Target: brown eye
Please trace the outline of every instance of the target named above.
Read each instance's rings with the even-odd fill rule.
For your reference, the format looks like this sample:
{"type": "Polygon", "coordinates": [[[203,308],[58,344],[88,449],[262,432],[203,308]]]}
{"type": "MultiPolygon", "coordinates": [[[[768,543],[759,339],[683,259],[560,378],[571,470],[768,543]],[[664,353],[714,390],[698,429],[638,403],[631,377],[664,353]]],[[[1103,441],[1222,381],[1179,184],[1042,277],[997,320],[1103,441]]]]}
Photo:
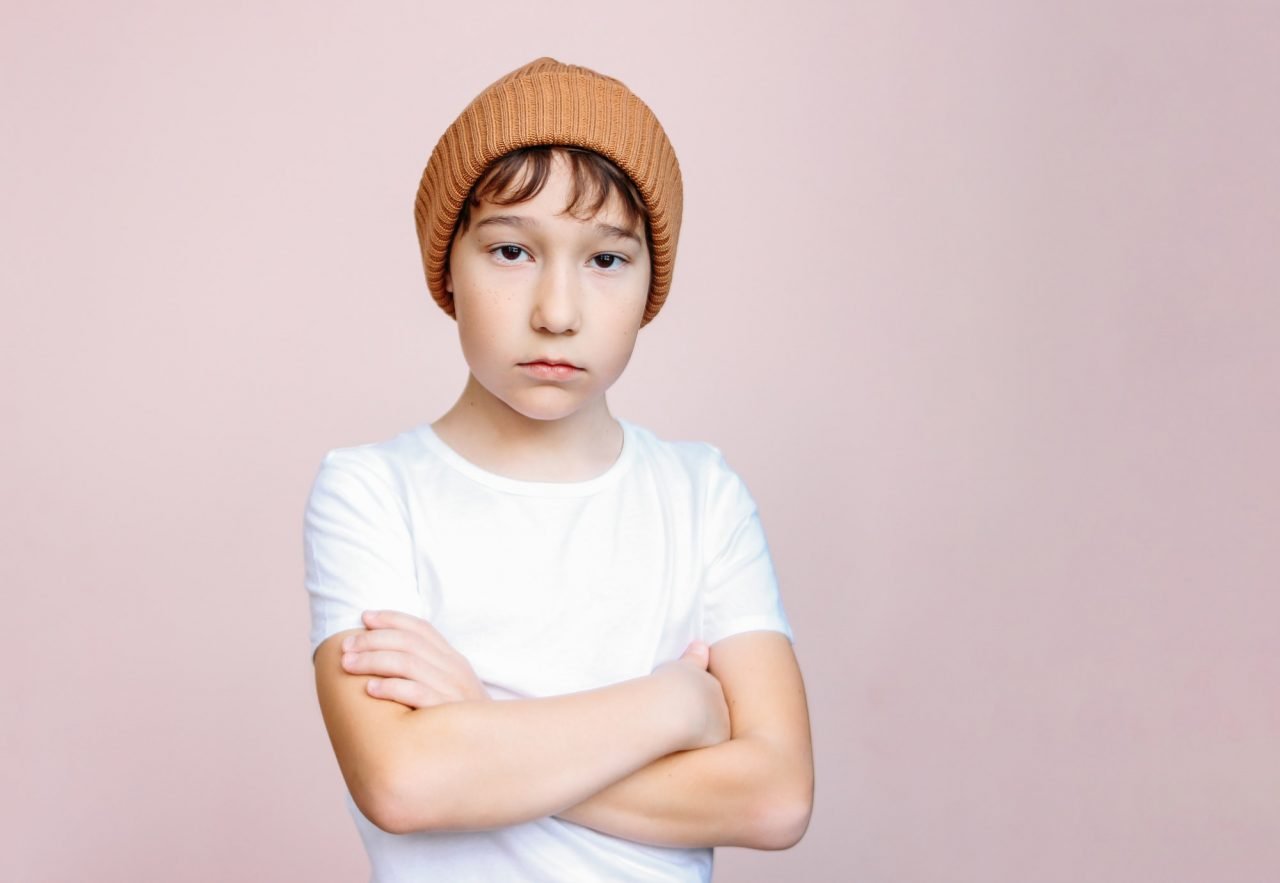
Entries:
{"type": "Polygon", "coordinates": [[[592,260],[596,262],[596,266],[601,269],[613,269],[621,266],[625,259],[618,255],[610,253],[607,253],[594,256],[592,260]]]}
{"type": "Polygon", "coordinates": [[[501,257],[505,259],[505,262],[516,262],[524,251],[521,247],[512,245],[504,245],[497,248],[496,250],[501,257]]]}

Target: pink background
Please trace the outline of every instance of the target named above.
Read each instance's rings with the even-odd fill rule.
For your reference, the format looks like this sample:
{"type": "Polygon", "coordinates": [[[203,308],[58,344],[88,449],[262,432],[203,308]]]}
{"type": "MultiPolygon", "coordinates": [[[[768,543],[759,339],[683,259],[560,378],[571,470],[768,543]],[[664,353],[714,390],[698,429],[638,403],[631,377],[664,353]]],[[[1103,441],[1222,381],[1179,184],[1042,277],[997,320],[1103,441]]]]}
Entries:
{"type": "Polygon", "coordinates": [[[0,117],[4,129],[1,568],[8,628],[0,749],[0,879],[18,881],[361,880],[367,869],[313,697],[300,540],[303,500],[325,450],[386,437],[443,412],[466,376],[452,323],[428,300],[410,216],[415,184],[435,139],[480,87],[543,53],[618,75],[659,113],[686,172],[686,217],[672,295],[611,397],[615,412],[670,437],[713,440],[747,479],[761,506],[810,691],[818,773],[816,811],[805,841],[786,853],[719,850],[717,881],[1273,881],[1280,877],[1280,318],[1277,7],[1263,2],[487,3],[9,3],[4,4],[0,117]]]}

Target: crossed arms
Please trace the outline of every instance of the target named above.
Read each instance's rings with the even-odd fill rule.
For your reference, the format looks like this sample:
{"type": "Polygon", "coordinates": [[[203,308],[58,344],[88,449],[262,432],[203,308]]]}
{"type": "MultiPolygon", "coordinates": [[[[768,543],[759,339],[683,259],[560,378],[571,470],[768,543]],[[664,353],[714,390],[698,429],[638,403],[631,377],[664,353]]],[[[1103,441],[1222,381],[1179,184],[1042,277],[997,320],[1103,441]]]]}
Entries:
{"type": "Polygon", "coordinates": [[[739,846],[781,850],[795,844],[806,830],[812,805],[813,771],[807,707],[799,669],[787,637],[775,632],[746,632],[691,651],[644,676],[593,690],[545,698],[490,701],[466,661],[425,621],[402,613],[365,614],[366,627],[330,636],[316,651],[315,668],[320,705],[339,765],[356,804],[375,825],[394,833],[427,830],[471,830],[507,826],[550,814],[624,839],[664,846],[739,846]]]}

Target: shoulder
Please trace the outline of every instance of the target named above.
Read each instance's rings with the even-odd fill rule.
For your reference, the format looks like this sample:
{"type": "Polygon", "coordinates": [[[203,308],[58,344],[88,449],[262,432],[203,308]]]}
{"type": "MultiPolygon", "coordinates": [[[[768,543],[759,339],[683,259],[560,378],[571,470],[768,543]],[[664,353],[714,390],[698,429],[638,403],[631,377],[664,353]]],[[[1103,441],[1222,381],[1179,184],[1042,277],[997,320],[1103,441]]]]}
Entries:
{"type": "Polygon", "coordinates": [[[332,448],[323,455],[313,480],[312,499],[327,492],[358,491],[365,495],[390,499],[402,496],[406,476],[421,457],[422,446],[419,428],[414,427],[386,440],[332,448]]]}
{"type": "Polygon", "coordinates": [[[629,423],[629,431],[637,444],[640,457],[650,465],[664,483],[680,482],[687,485],[695,495],[705,500],[713,500],[745,492],[745,483],[729,463],[720,447],[707,441],[695,440],[673,440],[663,439],[649,429],[629,423]]]}
{"type": "Polygon", "coordinates": [[[387,439],[331,449],[323,455],[320,469],[338,472],[362,472],[389,479],[411,468],[422,459],[425,449],[422,437],[422,426],[416,426],[387,439]]]}
{"type": "Polygon", "coordinates": [[[636,442],[639,455],[647,461],[668,469],[684,473],[692,477],[704,479],[727,471],[731,472],[720,448],[708,442],[695,440],[673,440],[660,437],[653,431],[637,424],[627,423],[629,434],[636,442]]]}

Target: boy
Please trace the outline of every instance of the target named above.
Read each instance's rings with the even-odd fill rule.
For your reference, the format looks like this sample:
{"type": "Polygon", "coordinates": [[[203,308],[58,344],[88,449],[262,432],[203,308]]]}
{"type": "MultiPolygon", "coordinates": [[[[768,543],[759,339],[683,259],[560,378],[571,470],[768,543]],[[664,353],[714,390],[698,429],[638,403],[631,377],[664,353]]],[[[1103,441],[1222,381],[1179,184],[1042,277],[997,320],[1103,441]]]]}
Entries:
{"type": "Polygon", "coordinates": [[[610,413],[605,394],[628,362],[640,328],[658,314],[669,289],[682,209],[681,177],[674,153],[655,117],[621,82],[543,57],[498,80],[472,102],[436,145],[422,178],[415,210],[428,288],[456,323],[470,374],[458,402],[443,417],[384,442],[329,451],[312,486],[304,523],[317,695],[376,880],[709,880],[715,845],[778,849],[797,843],[809,822],[813,777],[806,702],[769,553],[752,497],[714,446],[665,440],[610,413]]]}

